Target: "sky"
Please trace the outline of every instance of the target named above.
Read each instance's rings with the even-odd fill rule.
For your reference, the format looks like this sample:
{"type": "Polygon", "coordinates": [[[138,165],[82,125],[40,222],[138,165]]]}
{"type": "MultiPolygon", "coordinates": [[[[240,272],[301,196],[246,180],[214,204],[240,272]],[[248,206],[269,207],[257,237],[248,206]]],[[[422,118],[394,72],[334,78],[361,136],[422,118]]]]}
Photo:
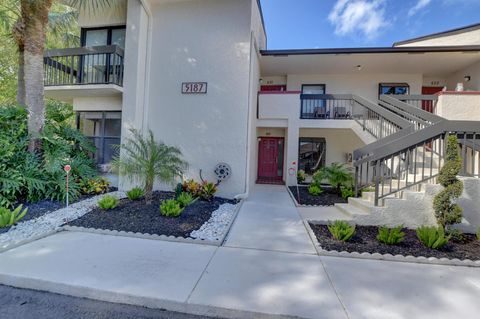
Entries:
{"type": "Polygon", "coordinates": [[[395,42],[473,24],[480,23],[480,0],[261,0],[266,27],[268,42],[268,49],[332,48],[354,47],[391,46],[395,42]]]}

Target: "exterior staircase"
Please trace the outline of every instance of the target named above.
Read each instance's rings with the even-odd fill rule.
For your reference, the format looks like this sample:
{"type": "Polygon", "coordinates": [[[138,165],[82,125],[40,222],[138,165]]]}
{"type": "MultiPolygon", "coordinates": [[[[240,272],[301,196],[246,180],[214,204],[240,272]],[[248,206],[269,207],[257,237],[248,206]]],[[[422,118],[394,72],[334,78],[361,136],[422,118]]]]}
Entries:
{"type": "MultiPolygon", "coordinates": [[[[335,204],[336,208],[344,215],[349,217],[358,224],[416,227],[420,225],[436,225],[432,205],[433,197],[443,188],[436,183],[436,179],[445,162],[444,156],[447,135],[456,135],[459,140],[459,148],[463,163],[462,175],[476,178],[471,183],[479,183],[480,159],[480,122],[466,121],[450,121],[418,108],[422,104],[417,101],[416,106],[406,103],[399,97],[381,96],[377,106],[382,108],[376,126],[386,122],[398,125],[398,129],[379,135],[371,134],[376,140],[354,152],[355,182],[356,193],[362,196],[349,199],[347,204],[335,204]],[[368,191],[360,191],[368,186],[368,191]]],[[[372,129],[368,132],[378,132],[380,129],[372,129]]]]}

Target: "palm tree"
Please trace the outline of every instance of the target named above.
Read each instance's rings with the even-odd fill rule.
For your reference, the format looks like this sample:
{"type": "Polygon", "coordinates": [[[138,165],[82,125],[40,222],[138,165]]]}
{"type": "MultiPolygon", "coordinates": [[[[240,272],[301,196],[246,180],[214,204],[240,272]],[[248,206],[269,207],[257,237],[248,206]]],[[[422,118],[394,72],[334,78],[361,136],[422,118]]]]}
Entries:
{"type": "Polygon", "coordinates": [[[119,155],[114,158],[112,162],[112,166],[121,176],[125,176],[132,182],[141,182],[144,186],[145,197],[147,204],[151,203],[154,183],[157,178],[163,182],[170,183],[174,181],[176,177],[181,175],[187,167],[187,163],[182,158],[182,153],[178,148],[166,145],[163,143],[157,143],[154,139],[153,132],[149,130],[147,137],[143,137],[141,133],[134,129],[129,129],[132,137],[126,139],[126,143],[121,145],[119,155]]]}
{"type": "MultiPolygon", "coordinates": [[[[40,142],[39,135],[43,130],[45,119],[44,84],[43,57],[47,30],[49,19],[49,13],[53,4],[53,0],[10,0],[8,2],[11,8],[20,8],[20,13],[14,27],[13,34],[15,40],[18,47],[19,55],[18,88],[17,100],[20,105],[26,105],[28,112],[28,130],[31,136],[29,144],[29,151],[34,152],[40,149],[40,142]]],[[[84,10],[87,12],[93,12],[100,7],[110,6],[115,1],[111,0],[66,0],[65,3],[75,8],[84,10]]]]}

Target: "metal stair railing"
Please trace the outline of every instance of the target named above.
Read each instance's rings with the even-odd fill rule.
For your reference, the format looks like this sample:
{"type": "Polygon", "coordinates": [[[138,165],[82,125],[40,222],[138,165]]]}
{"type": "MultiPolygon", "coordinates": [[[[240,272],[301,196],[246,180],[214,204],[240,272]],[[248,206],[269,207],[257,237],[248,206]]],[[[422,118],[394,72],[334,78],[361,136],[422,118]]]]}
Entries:
{"type": "Polygon", "coordinates": [[[446,136],[454,134],[458,137],[463,161],[462,175],[479,177],[480,167],[480,122],[466,121],[455,121],[443,120],[430,126],[392,141],[375,150],[368,158],[355,163],[356,192],[363,185],[375,185],[375,205],[379,205],[380,200],[423,183],[434,181],[445,161],[445,150],[446,136]]]}

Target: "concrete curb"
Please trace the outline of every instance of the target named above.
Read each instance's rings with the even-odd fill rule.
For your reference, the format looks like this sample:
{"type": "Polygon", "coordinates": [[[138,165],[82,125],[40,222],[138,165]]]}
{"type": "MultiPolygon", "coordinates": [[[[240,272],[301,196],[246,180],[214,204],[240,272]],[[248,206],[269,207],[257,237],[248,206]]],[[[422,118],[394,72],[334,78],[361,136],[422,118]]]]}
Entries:
{"type": "Polygon", "coordinates": [[[209,316],[233,319],[298,319],[302,317],[283,315],[278,315],[223,308],[207,305],[194,304],[186,302],[175,301],[150,297],[145,297],[96,289],[94,288],[76,285],[70,285],[37,279],[0,274],[0,283],[5,285],[19,288],[37,290],[83,298],[115,303],[140,306],[155,309],[162,309],[195,315],[204,316],[209,316]]]}
{"type": "Polygon", "coordinates": [[[195,244],[207,245],[216,246],[218,247],[222,245],[228,234],[239,211],[243,201],[237,203],[231,220],[219,240],[207,240],[190,238],[171,236],[153,234],[136,232],[124,231],[111,230],[105,229],[89,228],[76,226],[72,226],[66,225],[62,226],[61,230],[77,232],[81,232],[99,234],[106,235],[127,237],[154,240],[195,244]]]}
{"type": "MultiPolygon", "coordinates": [[[[402,255],[396,255],[364,252],[364,253],[331,250],[326,250],[322,248],[309,224],[309,221],[304,220],[305,227],[306,227],[310,236],[314,242],[315,249],[317,250],[318,255],[323,256],[337,257],[350,258],[388,261],[409,263],[413,263],[435,265],[455,266],[472,267],[480,267],[480,260],[473,261],[468,259],[463,260],[455,259],[428,257],[421,256],[417,257],[409,255],[406,256],[402,255]]],[[[313,221],[310,222],[313,224],[317,224],[324,225],[324,223],[313,221]]]]}

